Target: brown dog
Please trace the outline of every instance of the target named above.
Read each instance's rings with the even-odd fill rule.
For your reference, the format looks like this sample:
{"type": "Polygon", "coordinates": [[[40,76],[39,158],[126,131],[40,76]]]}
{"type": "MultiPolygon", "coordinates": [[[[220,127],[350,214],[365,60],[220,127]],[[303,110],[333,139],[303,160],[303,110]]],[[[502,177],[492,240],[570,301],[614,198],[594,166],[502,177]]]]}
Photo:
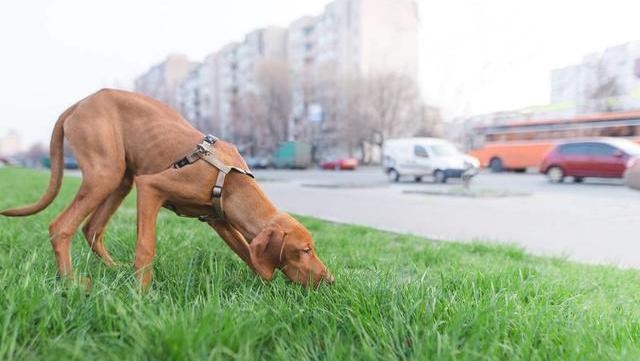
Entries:
{"type": "MultiPolygon", "coordinates": [[[[155,232],[157,215],[163,205],[170,204],[177,213],[191,217],[208,216],[207,221],[240,258],[265,280],[271,280],[276,269],[281,269],[291,281],[307,286],[312,282],[316,287],[320,281],[333,282],[333,277],[317,256],[310,233],[294,218],[277,210],[267,198],[253,178],[237,172],[229,172],[222,194],[225,218],[215,218],[211,194],[219,170],[202,160],[181,168],[172,168],[172,163],[192,151],[204,136],[170,108],[150,98],[134,93],[106,89],[93,94],[77,103],[63,113],[55,124],[51,141],[51,177],[47,191],[37,203],[22,208],[6,210],[0,213],[6,216],[27,216],[43,210],[54,200],[60,189],[63,171],[63,137],[67,139],[73,149],[83,176],[82,184],[72,203],[50,223],[49,232],[60,275],[68,277],[73,276],[70,257],[70,248],[72,237],[82,222],[89,217],[83,228],[84,235],[94,253],[108,265],[115,264],[102,243],[107,223],[135,183],[137,190],[137,238],[134,268],[143,288],[148,288],[152,277],[151,263],[155,255],[155,232]]],[[[247,170],[246,164],[233,145],[218,140],[213,146],[217,157],[224,164],[247,170]]]]}

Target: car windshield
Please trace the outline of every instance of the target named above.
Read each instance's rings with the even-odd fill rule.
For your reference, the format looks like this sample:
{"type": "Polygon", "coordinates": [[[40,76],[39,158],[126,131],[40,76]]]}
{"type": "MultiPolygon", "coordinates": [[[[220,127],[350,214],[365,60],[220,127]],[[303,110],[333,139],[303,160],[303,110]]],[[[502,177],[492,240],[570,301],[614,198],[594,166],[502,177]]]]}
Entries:
{"type": "Polygon", "coordinates": [[[613,145],[629,155],[640,156],[640,145],[631,141],[621,139],[617,139],[611,143],[613,145]]]}
{"type": "Polygon", "coordinates": [[[440,144],[436,144],[430,145],[430,148],[433,154],[437,156],[451,156],[460,154],[460,153],[452,144],[444,143],[438,143],[440,144]]]}

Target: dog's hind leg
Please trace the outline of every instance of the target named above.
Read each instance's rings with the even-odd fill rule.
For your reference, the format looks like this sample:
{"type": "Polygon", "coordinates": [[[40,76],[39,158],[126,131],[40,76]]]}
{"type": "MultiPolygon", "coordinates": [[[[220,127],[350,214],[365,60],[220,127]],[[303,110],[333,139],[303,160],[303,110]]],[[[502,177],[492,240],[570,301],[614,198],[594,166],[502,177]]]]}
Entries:
{"type": "Polygon", "coordinates": [[[71,240],[79,226],[86,217],[117,188],[117,184],[109,184],[104,181],[113,175],[106,176],[100,173],[90,173],[84,178],[77,194],[72,202],[51,224],[49,228],[50,238],[56,259],[59,273],[62,276],[69,277],[73,276],[71,264],[70,253],[71,240]]]}
{"type": "Polygon", "coordinates": [[[115,266],[115,263],[110,255],[104,245],[104,236],[107,224],[112,216],[116,211],[124,199],[131,191],[133,183],[133,176],[128,173],[126,173],[117,189],[106,198],[95,211],[83,227],[83,233],[90,247],[95,254],[102,259],[107,266],[115,266]]]}
{"type": "Polygon", "coordinates": [[[83,109],[80,104],[73,115],[66,119],[64,126],[64,134],[73,150],[83,177],[81,185],[75,197],[68,207],[54,219],[49,228],[50,239],[56,258],[59,274],[65,277],[73,277],[70,254],[71,241],[78,228],[87,217],[97,209],[100,204],[106,200],[109,195],[117,189],[125,174],[126,164],[121,138],[117,133],[117,129],[105,118],[95,117],[91,109],[83,109]]]}

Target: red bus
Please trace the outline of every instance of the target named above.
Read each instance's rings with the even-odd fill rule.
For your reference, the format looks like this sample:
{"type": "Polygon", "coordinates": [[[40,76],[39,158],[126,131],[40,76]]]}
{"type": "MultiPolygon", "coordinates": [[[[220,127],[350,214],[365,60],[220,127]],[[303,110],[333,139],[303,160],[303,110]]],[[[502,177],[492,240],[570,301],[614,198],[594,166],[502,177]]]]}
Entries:
{"type": "Polygon", "coordinates": [[[557,143],[564,140],[578,138],[601,137],[623,137],[640,143],[640,111],[605,113],[577,116],[571,119],[561,119],[526,121],[515,121],[507,124],[478,127],[474,128],[473,143],[473,149],[468,153],[480,159],[481,166],[488,167],[495,171],[510,170],[523,171],[530,167],[539,167],[545,154],[557,143]]]}

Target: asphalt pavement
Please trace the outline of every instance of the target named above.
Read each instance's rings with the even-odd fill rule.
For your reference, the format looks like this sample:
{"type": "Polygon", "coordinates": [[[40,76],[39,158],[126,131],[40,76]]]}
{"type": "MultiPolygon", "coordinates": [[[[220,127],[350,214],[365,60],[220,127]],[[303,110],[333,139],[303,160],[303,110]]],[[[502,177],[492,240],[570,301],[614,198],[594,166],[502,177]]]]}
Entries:
{"type": "Polygon", "coordinates": [[[434,184],[428,180],[418,183],[409,180],[398,183],[389,183],[379,168],[363,168],[356,171],[290,170],[256,170],[255,173],[263,188],[277,206],[287,211],[339,222],[359,224],[402,233],[410,233],[437,240],[466,242],[475,240],[516,244],[535,254],[563,256],[582,262],[614,264],[627,267],[640,267],[640,192],[628,189],[618,180],[587,179],[583,184],[575,184],[569,181],[563,184],[551,184],[540,174],[494,174],[483,172],[473,180],[470,191],[465,192],[460,181],[453,180],[447,184],[434,184]]]}

